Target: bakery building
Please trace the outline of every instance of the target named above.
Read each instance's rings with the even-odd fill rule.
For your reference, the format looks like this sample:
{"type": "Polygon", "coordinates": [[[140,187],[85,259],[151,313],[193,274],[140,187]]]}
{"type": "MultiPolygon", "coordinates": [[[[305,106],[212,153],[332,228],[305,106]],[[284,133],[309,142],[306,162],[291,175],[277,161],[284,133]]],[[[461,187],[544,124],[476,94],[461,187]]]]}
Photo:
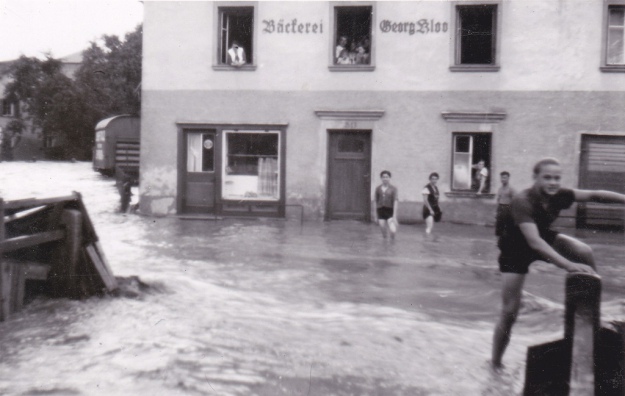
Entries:
{"type": "MultiPolygon", "coordinates": [[[[625,0],[588,1],[488,0],[484,1],[338,2],[179,2],[145,1],[144,24],[141,143],[141,212],[157,216],[171,215],[287,217],[301,209],[307,219],[371,219],[372,195],[382,170],[391,170],[400,197],[399,221],[420,221],[421,191],[431,171],[440,173],[441,204],[447,221],[483,224],[492,223],[500,171],[512,173],[511,185],[522,189],[530,184],[532,163],[546,156],[559,158],[563,164],[565,185],[583,188],[602,188],[625,192],[625,0]],[[476,194],[474,164],[483,159],[490,174],[486,193],[476,194]]],[[[579,208],[570,212],[570,224],[583,223],[593,216],[622,224],[610,208],[579,208]]]]}

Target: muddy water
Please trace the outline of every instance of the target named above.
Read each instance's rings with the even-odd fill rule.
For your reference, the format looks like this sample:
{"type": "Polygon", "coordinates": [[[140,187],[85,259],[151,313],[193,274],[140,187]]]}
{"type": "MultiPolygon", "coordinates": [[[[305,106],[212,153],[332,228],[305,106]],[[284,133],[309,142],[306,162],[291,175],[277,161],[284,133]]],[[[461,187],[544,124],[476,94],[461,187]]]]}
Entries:
{"type": "MultiPolygon", "coordinates": [[[[507,368],[501,376],[490,373],[487,363],[494,320],[499,304],[499,280],[492,229],[441,223],[434,238],[425,239],[420,227],[403,225],[395,244],[383,242],[374,226],[355,222],[317,222],[240,220],[198,221],[116,214],[117,199],[113,182],[91,171],[89,164],[37,163],[0,163],[0,195],[7,199],[65,194],[73,190],[81,191],[114,272],[124,280],[123,296],[80,301],[37,299],[11,321],[0,323],[0,394],[31,395],[512,395],[522,392],[525,349],[530,345],[561,338],[563,274],[546,265],[536,265],[528,279],[522,314],[506,356],[507,368]]],[[[603,318],[624,318],[625,270],[620,262],[625,252],[621,235],[582,235],[593,244],[604,277],[603,318]]]]}

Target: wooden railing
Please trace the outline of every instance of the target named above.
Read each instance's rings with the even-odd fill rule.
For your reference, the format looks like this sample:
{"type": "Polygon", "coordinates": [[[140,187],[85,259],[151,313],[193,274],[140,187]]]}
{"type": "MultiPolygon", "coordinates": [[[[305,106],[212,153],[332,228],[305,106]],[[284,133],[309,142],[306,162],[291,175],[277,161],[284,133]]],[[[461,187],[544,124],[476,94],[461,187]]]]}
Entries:
{"type": "Polygon", "coordinates": [[[79,193],[74,192],[72,195],[40,199],[32,198],[5,202],[0,198],[0,321],[6,320],[10,315],[22,309],[26,295],[26,285],[28,281],[43,282],[45,292],[54,297],[82,298],[113,291],[117,288],[117,283],[100,246],[98,237],[79,193]]]}

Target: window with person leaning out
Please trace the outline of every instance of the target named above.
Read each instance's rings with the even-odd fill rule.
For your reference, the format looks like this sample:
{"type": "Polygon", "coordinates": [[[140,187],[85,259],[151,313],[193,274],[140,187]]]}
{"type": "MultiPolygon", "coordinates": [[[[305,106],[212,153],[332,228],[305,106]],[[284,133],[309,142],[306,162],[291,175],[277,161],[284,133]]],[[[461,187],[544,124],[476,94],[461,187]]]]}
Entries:
{"type": "Polygon", "coordinates": [[[476,191],[477,194],[480,194],[489,192],[489,173],[484,160],[480,159],[476,164],[472,165],[473,170],[473,175],[472,190],[476,191]]]}
{"type": "Polygon", "coordinates": [[[232,66],[239,67],[244,65],[247,63],[245,51],[243,47],[241,47],[238,41],[234,40],[228,52],[228,64],[232,66]]]}

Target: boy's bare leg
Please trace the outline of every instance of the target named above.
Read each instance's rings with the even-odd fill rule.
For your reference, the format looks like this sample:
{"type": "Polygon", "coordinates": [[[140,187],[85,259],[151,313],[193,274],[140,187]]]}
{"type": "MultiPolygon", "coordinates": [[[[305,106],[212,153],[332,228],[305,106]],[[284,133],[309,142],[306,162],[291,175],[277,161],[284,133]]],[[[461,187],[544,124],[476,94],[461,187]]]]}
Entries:
{"type": "Polygon", "coordinates": [[[594,269],[596,269],[592,248],[586,244],[572,237],[562,234],[558,234],[553,244],[553,248],[564,257],[576,263],[580,263],[589,265],[594,269]]]}
{"type": "Polygon", "coordinates": [[[397,227],[395,221],[391,219],[390,218],[387,222],[390,233],[391,238],[394,238],[397,231],[397,227]]]}
{"type": "Polygon", "coordinates": [[[426,227],[426,233],[429,234],[430,234],[433,228],[434,221],[433,216],[429,216],[425,219],[426,227]]]}
{"type": "Polygon", "coordinates": [[[520,306],[522,294],[522,290],[525,278],[525,274],[508,273],[503,273],[502,286],[502,308],[501,315],[494,331],[492,351],[492,359],[491,363],[494,368],[502,368],[502,358],[510,340],[511,332],[512,327],[516,320],[520,306]]]}
{"type": "Polygon", "coordinates": [[[379,225],[382,233],[383,238],[387,238],[387,227],[386,225],[387,221],[382,219],[379,219],[378,222],[379,225]]]}

